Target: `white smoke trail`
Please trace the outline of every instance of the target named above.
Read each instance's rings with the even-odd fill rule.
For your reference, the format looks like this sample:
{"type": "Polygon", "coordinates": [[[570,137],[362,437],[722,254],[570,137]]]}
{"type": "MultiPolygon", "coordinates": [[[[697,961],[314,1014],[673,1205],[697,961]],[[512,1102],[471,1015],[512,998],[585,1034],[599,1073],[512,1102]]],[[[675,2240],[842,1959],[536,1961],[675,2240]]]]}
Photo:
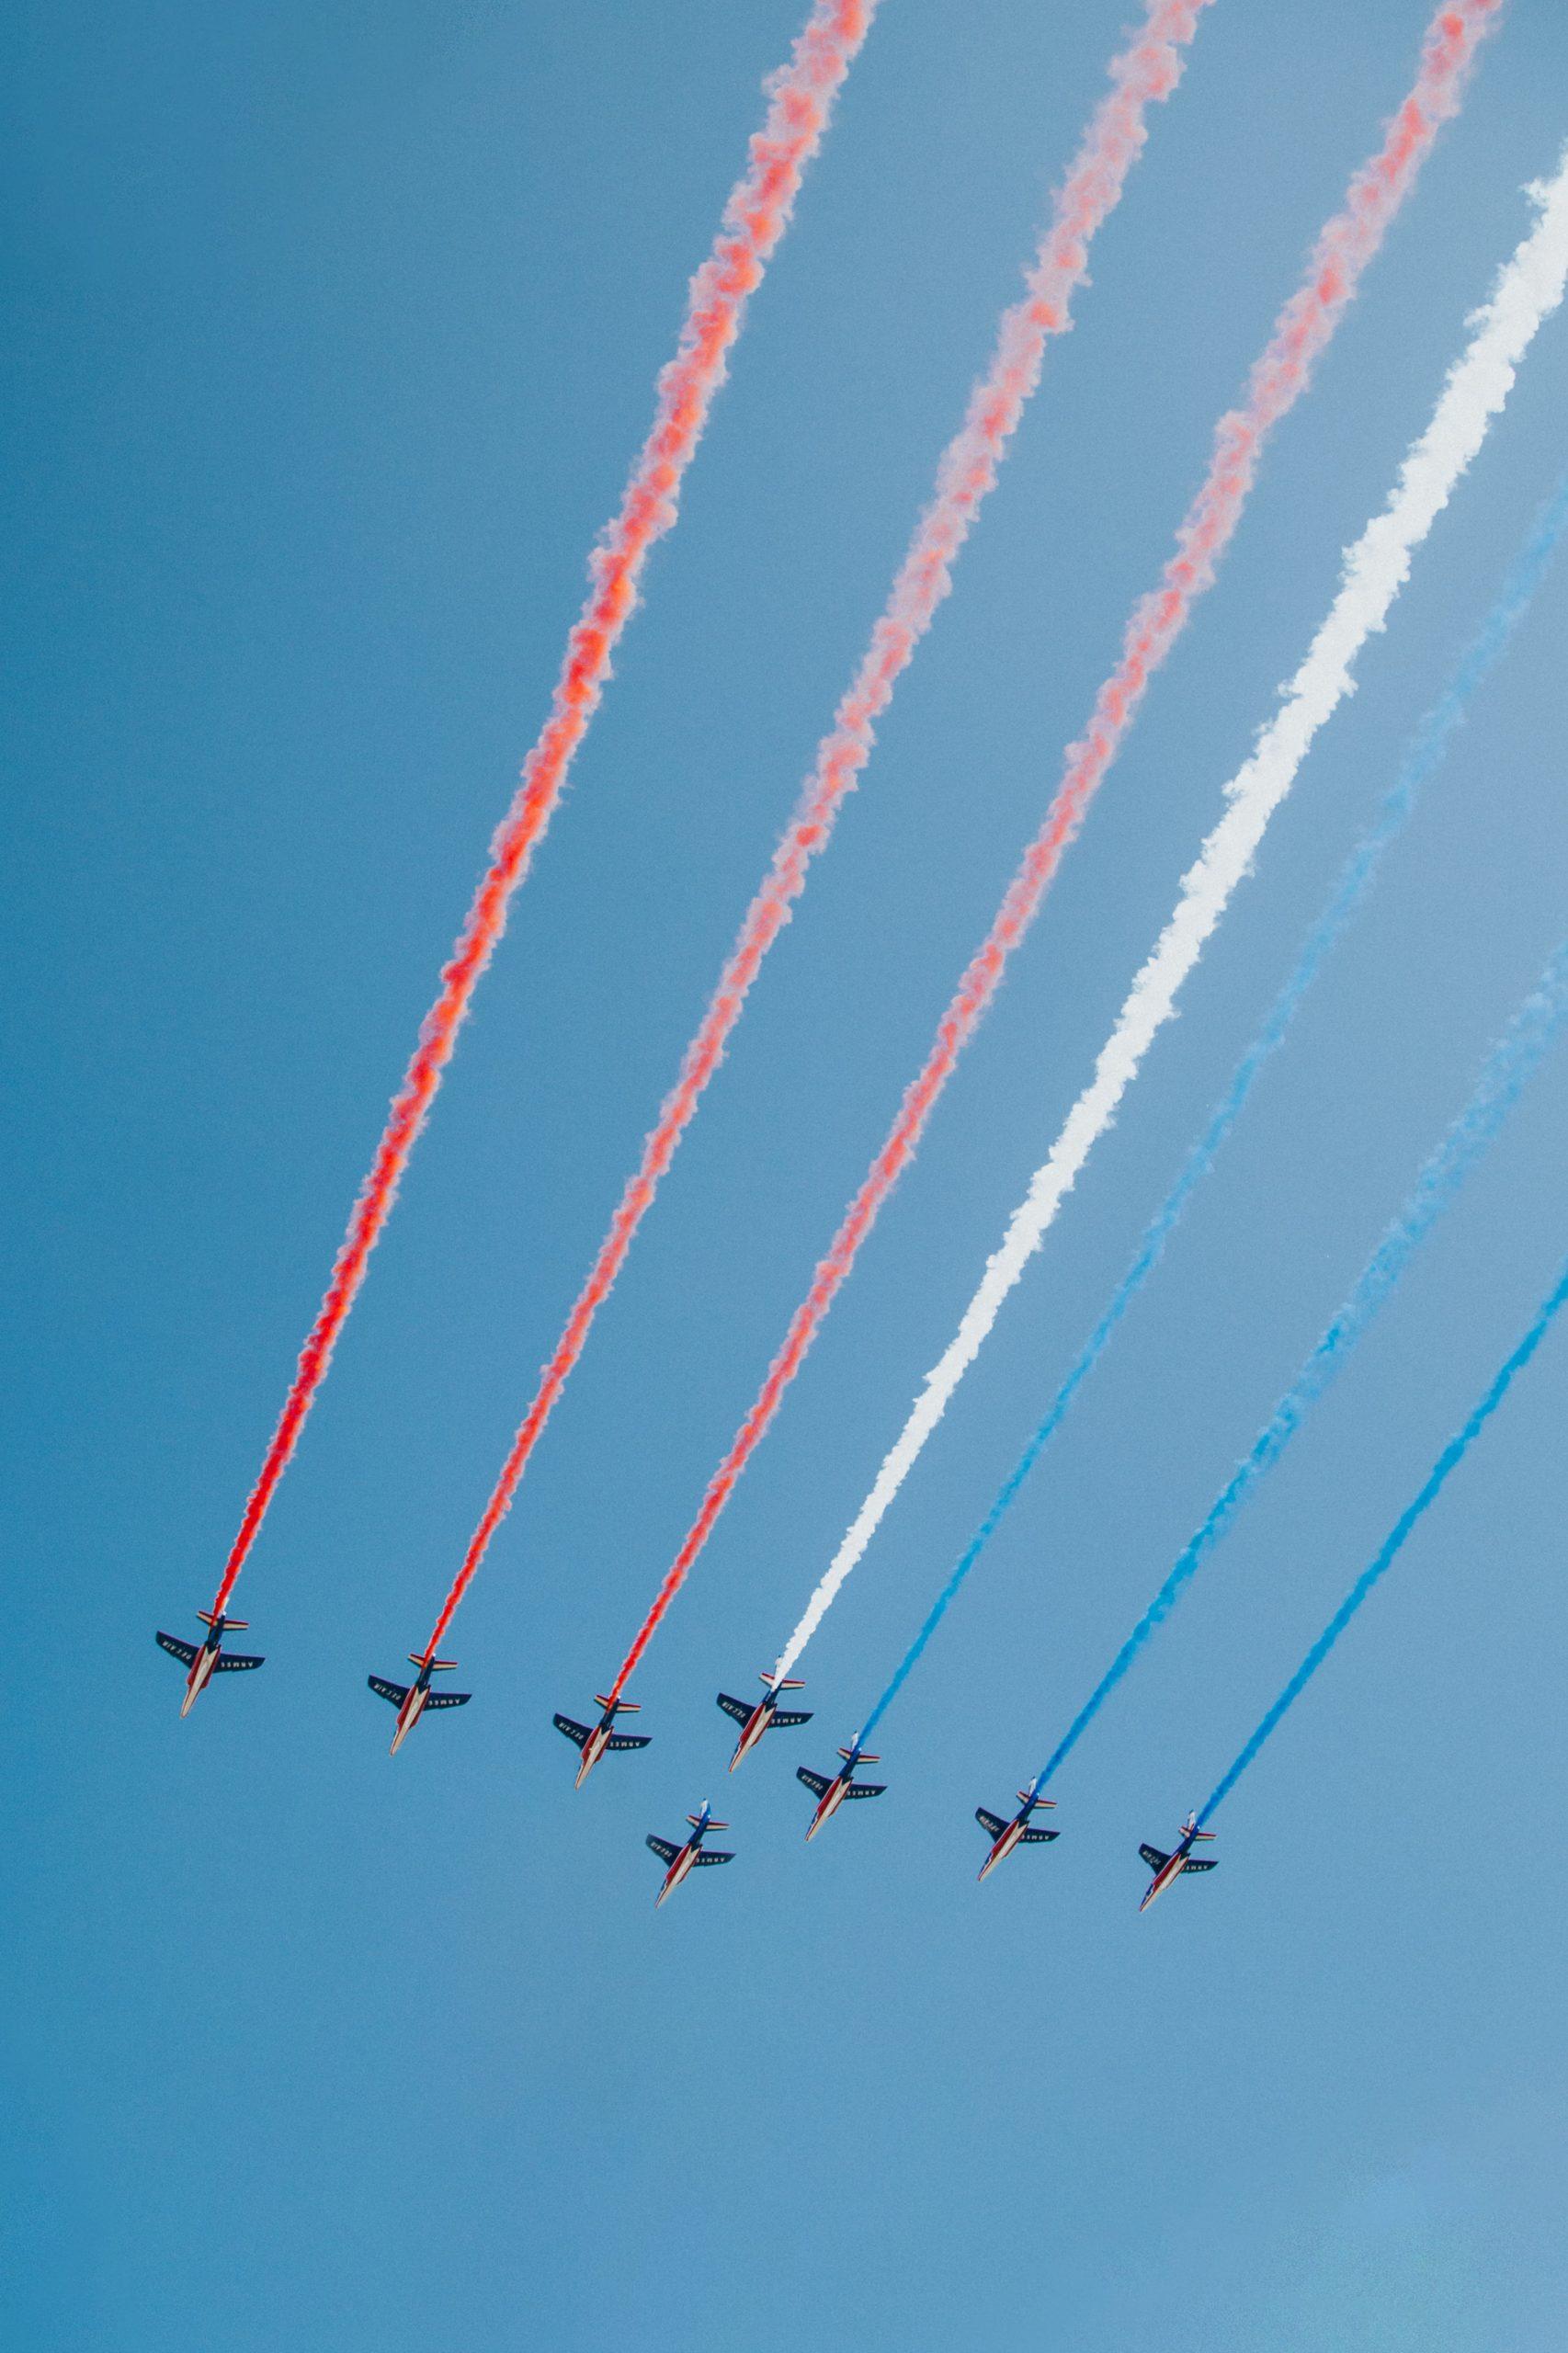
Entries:
{"type": "Polygon", "coordinates": [[[1410,559],[1468,468],[1512,387],[1519,362],[1540,326],[1561,302],[1568,278],[1568,153],[1553,179],[1527,191],[1540,210],[1536,224],[1503,269],[1490,302],[1471,319],[1472,339],[1449,374],[1429,426],[1407,455],[1390,502],[1346,556],[1340,593],[1253,754],[1226,789],[1228,807],[1183,881],[1176,909],[1132,986],[1086,1086],[1013,1218],[947,1350],[934,1370],[778,1662],[778,1674],[790,1672],[868,1545],[1097,1141],[1110,1124],[1125,1091],[1256,853],[1270,818],[1293,782],[1315,733],[1352,688],[1351,665],[1372,632],[1381,629],[1409,571],[1410,559]]]}

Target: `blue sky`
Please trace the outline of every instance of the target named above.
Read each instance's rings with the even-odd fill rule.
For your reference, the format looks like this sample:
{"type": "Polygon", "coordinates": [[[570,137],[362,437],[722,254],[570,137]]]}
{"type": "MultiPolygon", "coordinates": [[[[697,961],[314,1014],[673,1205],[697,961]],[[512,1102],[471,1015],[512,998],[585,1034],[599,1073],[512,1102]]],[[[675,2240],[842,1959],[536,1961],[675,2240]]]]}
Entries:
{"type": "Polygon", "coordinates": [[[1568,25],[1554,0],[1515,0],[801,1382],[639,1678],[645,1755],[578,1795],[551,1722],[611,1672],[1055,778],[1300,257],[1408,81],[1426,0],[1217,1],[881,740],[453,1636],[472,1705],[423,1727],[394,1764],[365,1684],[420,1639],[903,546],[1130,10],[888,0],[739,350],[646,603],[241,1595],[267,1659],[179,1719],[153,1639],[189,1629],[219,1566],[434,974],[543,704],[793,0],[144,8],[30,1],[3,33],[8,795],[7,2117],[0,2318],[18,2344],[62,2352],[1495,2353],[1550,2339],[1563,2288],[1561,1335],[1544,1352],[1309,1696],[1226,1807],[1221,1870],[1137,1918],[1142,1839],[1208,1787],[1522,1328],[1561,1256],[1568,1072],[1553,1062],[1213,1571],[1062,1776],[1062,1836],[977,1888],[976,1803],[1000,1804],[1083,1696],[1356,1273],[1564,925],[1567,571],[1555,574],[1166,1262],[890,1720],[888,1793],[806,1849],[796,1762],[823,1763],[869,1705],[1093,1320],[1567,454],[1568,321],[1550,325],[1142,1078],[809,1661],[806,1729],[733,1781],[715,1692],[774,1655],[1083,1077],[1247,748],[1568,130],[1568,25]],[[706,1794],[738,1860],[657,1914],[642,1845],[706,1794]]]}

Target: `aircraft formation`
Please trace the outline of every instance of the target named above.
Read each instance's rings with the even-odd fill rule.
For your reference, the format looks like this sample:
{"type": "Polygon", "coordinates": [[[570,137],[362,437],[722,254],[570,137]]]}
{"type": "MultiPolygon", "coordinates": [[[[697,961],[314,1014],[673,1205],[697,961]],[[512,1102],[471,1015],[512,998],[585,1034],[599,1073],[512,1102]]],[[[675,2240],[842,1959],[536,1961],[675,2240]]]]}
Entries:
{"type": "MultiPolygon", "coordinates": [[[[881,1760],[865,1749],[859,1733],[836,1753],[843,1762],[831,1776],[800,1766],[796,1776],[816,1802],[804,1834],[810,1842],[846,1801],[881,1797],[887,1785],[858,1780],[858,1768],[881,1760]]],[[[210,1630],[202,1644],[190,1644],[159,1630],[156,1643],[189,1669],[180,1713],[186,1715],[215,1672],[260,1667],[263,1657],[227,1653],[222,1646],[225,1631],[246,1630],[244,1621],[199,1613],[210,1630]]],[[[472,1695],[432,1688],[432,1675],[454,1669],[456,1662],[409,1654],[416,1677],[410,1687],[370,1674],[368,1688],[398,1710],[390,1752],[394,1756],[426,1708],[462,1707],[472,1695]]],[[[651,1737],[618,1732],[619,1716],[640,1712],[639,1704],[598,1694],[600,1716],[591,1727],[557,1711],[552,1722],[580,1752],[574,1785],[578,1790],[605,1754],[645,1749],[651,1737]]],[[[811,1711],[778,1709],[779,1693],[802,1689],[801,1681],[763,1672],[763,1698],[750,1704],[721,1691],[716,1704],[742,1728],[729,1769],[733,1772],[769,1729],[798,1726],[812,1720],[811,1711]]],[[[1034,1812],[1056,1804],[1040,1794],[1040,1778],[1018,1792],[1018,1811],[1007,1821],[981,1806],[974,1816],[992,1842],[977,1877],[982,1881],[1021,1846],[1054,1840],[1060,1832],[1033,1824],[1034,1812]]],[[[689,1816],[690,1836],[678,1844],[650,1833],[644,1843],[667,1867],[655,1900],[660,1906],[698,1866],[729,1863],[733,1853],[704,1847],[707,1834],[731,1826],[714,1818],[708,1800],[689,1816]]],[[[1172,1854],[1143,1844],[1139,1853],[1156,1873],[1139,1909],[1145,1908],[1185,1870],[1212,1869],[1212,1859],[1193,1857],[1195,1841],[1212,1837],[1190,1813],[1172,1854]]]]}
{"type": "MultiPolygon", "coordinates": [[[[1486,299],[1455,294],[1465,339],[1383,505],[1345,556],[1338,591],[1253,749],[1046,1160],[1036,1171],[956,1330],[772,1668],[751,1699],[721,1691],[716,1703],[735,1731],[732,1773],[772,1733],[811,1722],[792,1671],[858,1563],[1165,1026],[1368,644],[1382,635],[1416,554],[1458,491],[1568,284],[1568,150],[1552,177],[1531,186],[1533,216],[1486,299]]],[[[1221,414],[1202,483],[1157,579],[1131,606],[1118,655],[1001,904],[591,1722],[558,1712],[554,1726],[575,1749],[579,1790],[604,1757],[648,1747],[625,1691],[675,1597],[691,1575],[741,1472],[763,1439],[1134,722],[1152,675],[1174,652],[1252,496],[1269,436],[1310,383],[1436,140],[1458,112],[1505,0],[1443,0],[1428,24],[1410,87],[1288,293],[1239,404],[1221,414]]],[[[1147,140],[1152,109],[1173,99],[1209,0],[1144,0],[1025,273],[1025,291],[1003,314],[989,370],[942,451],[931,501],[407,1682],[369,1676],[369,1690],[395,1710],[394,1755],[426,1711],[465,1706],[471,1696],[437,1685],[451,1622],[508,1509],[765,961],[869,756],[884,709],[950,585],[979,503],[993,487],[1050,342],[1069,326],[1090,253],[1147,140]]],[[[680,481],[695,452],[748,302],[782,236],[801,179],[876,14],[876,0],[817,0],[786,69],[772,82],[765,131],[695,281],[676,358],[660,380],[653,430],[600,544],[548,719],[393,1106],[198,1643],[158,1631],[156,1643],[186,1669],[183,1714],[217,1674],[260,1666],[261,1658],[230,1652],[228,1606],[331,1361],[512,896],[524,880],[635,603],[650,546],[676,522],[680,481]]],[[[812,1802],[808,1842],[846,1804],[887,1793],[860,1775],[880,1757],[868,1746],[1128,1306],[1150,1276],[1324,961],[1359,910],[1480,686],[1503,657],[1568,525],[1568,480],[1532,529],[1442,698],[1416,729],[1392,787],[1354,849],[1291,973],[1067,1380],[836,1768],[795,1774],[812,1802]]],[[[1064,1758],[1098,1716],[1236,1514],[1337,1375],[1417,1250],[1568,1024],[1568,942],[1547,963],[1324,1336],[1010,1816],[980,1806],[981,1881],[1022,1849],[1061,1834],[1039,1818],[1058,1802],[1044,1793],[1064,1758]]],[[[1369,1591],[1368,1570],[1203,1807],[1191,1811],[1169,1851],[1145,1842],[1145,1910],[1179,1877],[1214,1869],[1209,1820],[1369,1591]]],[[[1549,1293],[1537,1320],[1373,1563],[1379,1577],[1546,1333],[1562,1290],[1549,1293]]],[[[705,1844],[717,1823],[705,1802],[682,1842],[647,1836],[665,1870],[660,1904],[697,1870],[733,1857],[705,1844]]]]}

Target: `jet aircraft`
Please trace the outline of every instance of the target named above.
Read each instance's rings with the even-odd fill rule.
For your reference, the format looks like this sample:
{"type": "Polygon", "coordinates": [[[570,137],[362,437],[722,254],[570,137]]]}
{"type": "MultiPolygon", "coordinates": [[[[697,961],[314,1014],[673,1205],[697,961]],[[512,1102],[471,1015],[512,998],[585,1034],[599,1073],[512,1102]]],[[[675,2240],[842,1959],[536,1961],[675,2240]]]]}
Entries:
{"type": "Polygon", "coordinates": [[[778,1693],[803,1688],[800,1679],[781,1678],[762,1670],[760,1678],[767,1688],[762,1698],[754,1704],[721,1691],[716,1704],[742,1727],[729,1769],[733,1772],[769,1728],[796,1726],[811,1721],[812,1711],[781,1710],[778,1706],[778,1693]]]}
{"type": "Polygon", "coordinates": [[[1196,1841],[1214,1839],[1215,1835],[1198,1826],[1197,1813],[1190,1813],[1183,1825],[1177,1847],[1172,1853],[1167,1854],[1148,1844],[1140,1845],[1140,1854],[1154,1875],[1141,1903],[1140,1911],[1146,1909],[1183,1871],[1206,1871],[1215,1867],[1217,1859],[1198,1857],[1191,1852],[1196,1841]]]}
{"type": "Polygon", "coordinates": [[[705,1800],[699,1813],[687,1815],[693,1828],[687,1840],[681,1846],[650,1834],[644,1843],[667,1867],[656,1901],[657,1907],[679,1886],[695,1867],[723,1864],[734,1859],[732,1852],[706,1849],[702,1843],[709,1830],[725,1830],[729,1825],[711,1817],[710,1803],[705,1800]]]}
{"type": "Polygon", "coordinates": [[[639,1712],[640,1705],[601,1694],[595,1695],[602,1712],[598,1722],[590,1728],[557,1711],[553,1717],[554,1725],[581,1751],[581,1760],[574,1786],[579,1788],[605,1753],[636,1750],[650,1745],[650,1737],[619,1733],[615,1729],[616,1717],[622,1712],[639,1712]]]}
{"type": "Polygon", "coordinates": [[[1025,1789],[1018,1790],[1019,1811],[1007,1822],[983,1807],[976,1809],[976,1819],[993,1841],[989,1853],[977,1876],[982,1881],[995,1865],[1008,1858],[1021,1844],[1049,1842],[1061,1835],[1057,1830],[1035,1825],[1030,1818],[1037,1808],[1054,1808],[1055,1802],[1040,1795],[1040,1775],[1025,1789]]]}
{"type": "Polygon", "coordinates": [[[389,1754],[394,1755],[427,1707],[438,1709],[466,1705],[472,1694],[433,1689],[431,1679],[435,1673],[453,1671],[456,1662],[410,1653],[409,1661],[418,1671],[414,1685],[406,1687],[372,1674],[368,1677],[369,1688],[398,1710],[397,1721],[389,1754]]]}
{"type": "Polygon", "coordinates": [[[846,1800],[869,1798],[883,1794],[886,1785],[860,1784],[854,1778],[858,1765],[881,1761],[877,1756],[862,1750],[860,1735],[858,1732],[848,1747],[841,1746],[837,1751],[844,1762],[838,1773],[830,1779],[804,1768],[797,1768],[797,1776],[819,1800],[805,1836],[809,1842],[846,1800]]]}
{"type": "Polygon", "coordinates": [[[159,1629],[156,1633],[156,1643],[188,1669],[180,1713],[185,1717],[215,1672],[251,1670],[265,1663],[261,1656],[234,1654],[222,1650],[223,1637],[228,1631],[246,1631],[248,1622],[205,1611],[198,1611],[199,1620],[210,1629],[200,1644],[187,1643],[159,1629]]]}

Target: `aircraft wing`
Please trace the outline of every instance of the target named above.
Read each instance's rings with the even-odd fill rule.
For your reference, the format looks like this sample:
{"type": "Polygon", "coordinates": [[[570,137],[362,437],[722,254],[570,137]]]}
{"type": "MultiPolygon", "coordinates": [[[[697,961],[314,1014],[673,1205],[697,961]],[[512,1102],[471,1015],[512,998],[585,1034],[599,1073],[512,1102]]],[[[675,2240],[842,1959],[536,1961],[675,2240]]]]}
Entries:
{"type": "Polygon", "coordinates": [[[1190,1856],[1185,1859],[1184,1870],[1188,1871],[1197,1870],[1208,1870],[1215,1868],[1219,1858],[1199,1858],[1190,1856]]]}
{"type": "Polygon", "coordinates": [[[869,1798],[884,1793],[887,1785],[878,1785],[863,1784],[852,1780],[846,1786],[846,1799],[869,1798]]]}
{"type": "Polygon", "coordinates": [[[159,1630],[155,1638],[158,1645],[187,1667],[193,1665],[198,1654],[198,1647],[159,1630]]]}
{"type": "Polygon", "coordinates": [[[733,1852],[711,1850],[701,1848],[696,1852],[695,1860],[696,1865],[723,1864],[734,1859],[733,1852]]]}
{"type": "Polygon", "coordinates": [[[717,1703],[722,1711],[743,1726],[749,1719],[752,1710],[751,1705],[731,1695],[722,1692],[717,1696],[717,1703]]]}
{"type": "Polygon", "coordinates": [[[454,1707],[467,1704],[472,1695],[446,1691],[431,1691],[426,1704],[430,1709],[454,1707]]]}
{"type": "Polygon", "coordinates": [[[1021,1843],[1035,1843],[1050,1841],[1058,1837],[1062,1834],[1054,1829],[1037,1827],[1026,1827],[1022,1833],[1021,1843]]]}
{"type": "Polygon", "coordinates": [[[980,1824],[993,1839],[999,1837],[1007,1826],[1002,1818],[983,1808],[977,1808],[975,1818],[980,1824]]]}
{"type": "Polygon", "coordinates": [[[222,1651],[216,1664],[215,1672],[240,1671],[256,1668],[266,1662],[262,1656],[233,1654],[222,1651]]]}
{"type": "Polygon", "coordinates": [[[558,1712],[553,1715],[554,1725],[581,1750],[588,1737],[588,1728],[558,1712]]]}
{"type": "Polygon", "coordinates": [[[1170,1859],[1170,1856],[1158,1850],[1149,1844],[1141,1844],[1139,1850],[1142,1859],[1150,1869],[1156,1871],[1163,1868],[1170,1859]]]}
{"type": "Polygon", "coordinates": [[[821,1798],[825,1794],[830,1785],[830,1778],[801,1767],[797,1771],[797,1776],[817,1798],[821,1798]]]}
{"type": "Polygon", "coordinates": [[[408,1696],[408,1688],[371,1674],[368,1678],[369,1688],[390,1703],[400,1708],[408,1696]]]}
{"type": "Polygon", "coordinates": [[[613,1734],[607,1743],[608,1749],[611,1751],[638,1750],[650,1745],[651,1735],[613,1734]]]}
{"type": "Polygon", "coordinates": [[[645,1839],[645,1843],[660,1860],[667,1865],[673,1862],[680,1849],[675,1843],[650,1834],[645,1839]]]}
{"type": "Polygon", "coordinates": [[[789,1728],[806,1723],[812,1720],[812,1711],[790,1711],[776,1710],[772,1720],[774,1727],[789,1728]]]}

